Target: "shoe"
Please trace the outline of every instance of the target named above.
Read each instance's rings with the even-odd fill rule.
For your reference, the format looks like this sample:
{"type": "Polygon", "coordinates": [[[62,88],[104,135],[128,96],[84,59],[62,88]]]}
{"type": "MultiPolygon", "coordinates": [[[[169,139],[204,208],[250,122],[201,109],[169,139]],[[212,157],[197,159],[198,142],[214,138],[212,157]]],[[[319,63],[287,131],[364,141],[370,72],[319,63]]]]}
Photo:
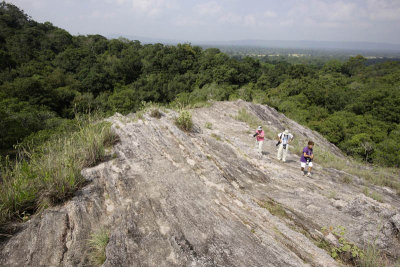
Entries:
{"type": "Polygon", "coordinates": [[[283,163],[287,162],[285,161],[287,160],[282,160],[283,163]]]}
{"type": "Polygon", "coordinates": [[[308,177],[311,177],[311,173],[309,171],[307,174],[308,177]]]}

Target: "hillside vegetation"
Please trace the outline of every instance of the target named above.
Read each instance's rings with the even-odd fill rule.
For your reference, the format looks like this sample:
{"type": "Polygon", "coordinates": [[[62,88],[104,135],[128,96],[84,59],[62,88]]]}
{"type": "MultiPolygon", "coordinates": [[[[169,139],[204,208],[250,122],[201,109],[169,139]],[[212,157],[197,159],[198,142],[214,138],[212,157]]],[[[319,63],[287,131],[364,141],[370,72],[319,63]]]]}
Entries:
{"type": "Polygon", "coordinates": [[[13,5],[2,2],[0,8],[0,127],[0,149],[3,156],[16,154],[15,145],[22,142],[22,146],[37,147],[55,134],[73,128],[71,121],[78,113],[97,112],[110,115],[116,111],[124,114],[139,110],[147,101],[165,104],[192,105],[210,100],[229,100],[242,99],[272,106],[283,112],[289,117],[319,132],[349,155],[369,162],[392,167],[400,166],[400,62],[390,62],[366,66],[363,56],[353,57],[346,62],[330,61],[321,67],[299,64],[295,65],[284,62],[264,63],[251,58],[234,59],[214,48],[203,50],[199,47],[183,44],[172,46],[159,44],[143,45],[139,42],[122,39],[109,40],[100,35],[74,36],[50,23],[37,23],[13,5]]]}

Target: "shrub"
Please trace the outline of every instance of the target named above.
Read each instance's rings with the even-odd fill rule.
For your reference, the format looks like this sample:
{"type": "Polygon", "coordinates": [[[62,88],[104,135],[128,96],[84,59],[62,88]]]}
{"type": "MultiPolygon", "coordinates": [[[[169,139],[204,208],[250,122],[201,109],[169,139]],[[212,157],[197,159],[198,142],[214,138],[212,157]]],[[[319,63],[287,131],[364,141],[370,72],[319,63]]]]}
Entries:
{"type": "Polygon", "coordinates": [[[109,231],[103,228],[98,231],[93,233],[90,238],[88,242],[90,247],[90,252],[89,257],[92,264],[96,266],[100,266],[105,262],[106,258],[106,248],[109,241],[109,231]]]}
{"type": "Polygon", "coordinates": [[[348,175],[344,175],[342,178],[342,182],[346,184],[351,184],[353,182],[352,177],[348,175]]]}
{"type": "Polygon", "coordinates": [[[94,124],[87,120],[80,123],[80,127],[78,131],[66,133],[62,136],[56,136],[35,149],[29,150],[21,148],[19,159],[13,162],[8,161],[2,170],[2,174],[3,182],[0,189],[0,226],[12,220],[21,219],[33,213],[38,210],[60,203],[73,196],[74,192],[82,186],[85,181],[80,172],[83,168],[93,166],[105,158],[105,147],[114,144],[118,139],[116,135],[111,131],[111,124],[104,122],[94,124]]]}
{"type": "Polygon", "coordinates": [[[155,108],[151,110],[150,115],[150,116],[155,118],[160,119],[162,115],[158,108],[155,108]]]}
{"type": "Polygon", "coordinates": [[[178,117],[175,120],[175,124],[182,130],[187,131],[191,131],[193,126],[192,117],[191,113],[189,111],[185,110],[181,110],[178,117]]]}
{"type": "Polygon", "coordinates": [[[340,259],[345,262],[353,263],[355,265],[358,261],[364,257],[364,251],[358,247],[355,243],[348,241],[345,237],[346,232],[346,228],[342,226],[337,226],[336,228],[330,227],[329,228],[325,227],[322,228],[322,232],[326,235],[331,233],[338,238],[339,246],[337,247],[333,245],[329,245],[325,248],[331,253],[332,258],[336,259],[340,259]]]}

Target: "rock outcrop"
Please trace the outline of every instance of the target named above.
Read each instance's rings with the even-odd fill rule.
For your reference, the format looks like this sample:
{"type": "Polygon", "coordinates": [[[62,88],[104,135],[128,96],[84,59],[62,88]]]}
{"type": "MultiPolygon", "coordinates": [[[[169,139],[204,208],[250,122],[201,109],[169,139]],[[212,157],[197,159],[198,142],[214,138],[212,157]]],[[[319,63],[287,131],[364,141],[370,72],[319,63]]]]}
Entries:
{"type": "Polygon", "coordinates": [[[385,201],[380,203],[362,194],[362,180],[351,184],[339,182],[343,172],[331,168],[327,169],[320,166],[316,154],[315,175],[310,178],[301,175],[299,168],[299,157],[291,153],[286,164],[276,161],[276,140],[266,140],[264,147],[264,157],[258,158],[248,124],[234,119],[239,109],[245,108],[263,121],[274,131],[290,128],[294,135],[313,139],[320,147],[341,156],[340,151],[318,134],[290,120],[269,107],[239,101],[215,103],[210,107],[192,110],[195,132],[186,133],[177,128],[172,121],[176,113],[170,110],[163,112],[161,119],[152,118],[146,113],[143,120],[135,121],[133,115],[125,116],[117,114],[109,119],[121,140],[114,148],[115,158],[82,172],[89,183],[72,199],[61,206],[49,208],[22,225],[22,229],[0,245],[0,266],[88,266],[88,240],[92,232],[103,227],[110,230],[110,240],[106,248],[106,260],[103,266],[334,266],[339,265],[326,251],[318,247],[317,240],[324,238],[322,227],[342,226],[347,229],[345,237],[361,248],[373,240],[393,264],[400,256],[400,198],[389,190],[377,188],[385,201]],[[203,127],[207,121],[212,127],[203,127]]]}

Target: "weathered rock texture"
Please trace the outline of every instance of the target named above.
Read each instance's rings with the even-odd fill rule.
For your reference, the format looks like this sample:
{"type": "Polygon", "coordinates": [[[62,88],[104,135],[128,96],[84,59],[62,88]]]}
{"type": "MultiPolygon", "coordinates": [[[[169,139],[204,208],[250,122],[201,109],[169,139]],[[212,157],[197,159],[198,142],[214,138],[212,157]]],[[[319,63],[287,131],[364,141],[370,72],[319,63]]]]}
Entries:
{"type": "Polygon", "coordinates": [[[343,226],[347,228],[346,238],[362,247],[370,241],[376,240],[378,247],[386,252],[392,263],[400,256],[399,230],[400,226],[400,199],[391,190],[375,187],[384,197],[384,204],[362,195],[362,180],[349,184],[340,183],[340,178],[345,173],[332,169],[325,169],[320,166],[316,154],[315,175],[311,178],[302,176],[299,169],[299,156],[289,154],[289,161],[284,164],[275,160],[276,151],[275,140],[266,140],[264,145],[265,155],[259,159],[248,125],[233,118],[241,108],[245,108],[264,121],[275,131],[289,127],[296,136],[302,135],[314,140],[320,146],[340,155],[340,151],[319,135],[291,121],[271,108],[239,101],[235,102],[214,103],[211,107],[192,110],[195,132],[186,133],[178,129],[173,122],[176,112],[167,111],[160,120],[146,115],[144,120],[134,121],[131,116],[116,115],[109,119],[121,140],[114,148],[117,157],[92,168],[83,170],[83,175],[91,182],[63,206],[50,208],[24,224],[22,230],[1,245],[0,266],[88,266],[88,239],[91,233],[102,227],[110,229],[110,240],[106,249],[107,259],[103,266],[335,266],[339,264],[324,251],[317,247],[313,239],[321,237],[320,229],[325,226],[343,226]],[[269,201],[284,208],[286,216],[274,216],[261,204],[269,201]],[[206,122],[212,122],[212,129],[204,128],[206,122]]]}

